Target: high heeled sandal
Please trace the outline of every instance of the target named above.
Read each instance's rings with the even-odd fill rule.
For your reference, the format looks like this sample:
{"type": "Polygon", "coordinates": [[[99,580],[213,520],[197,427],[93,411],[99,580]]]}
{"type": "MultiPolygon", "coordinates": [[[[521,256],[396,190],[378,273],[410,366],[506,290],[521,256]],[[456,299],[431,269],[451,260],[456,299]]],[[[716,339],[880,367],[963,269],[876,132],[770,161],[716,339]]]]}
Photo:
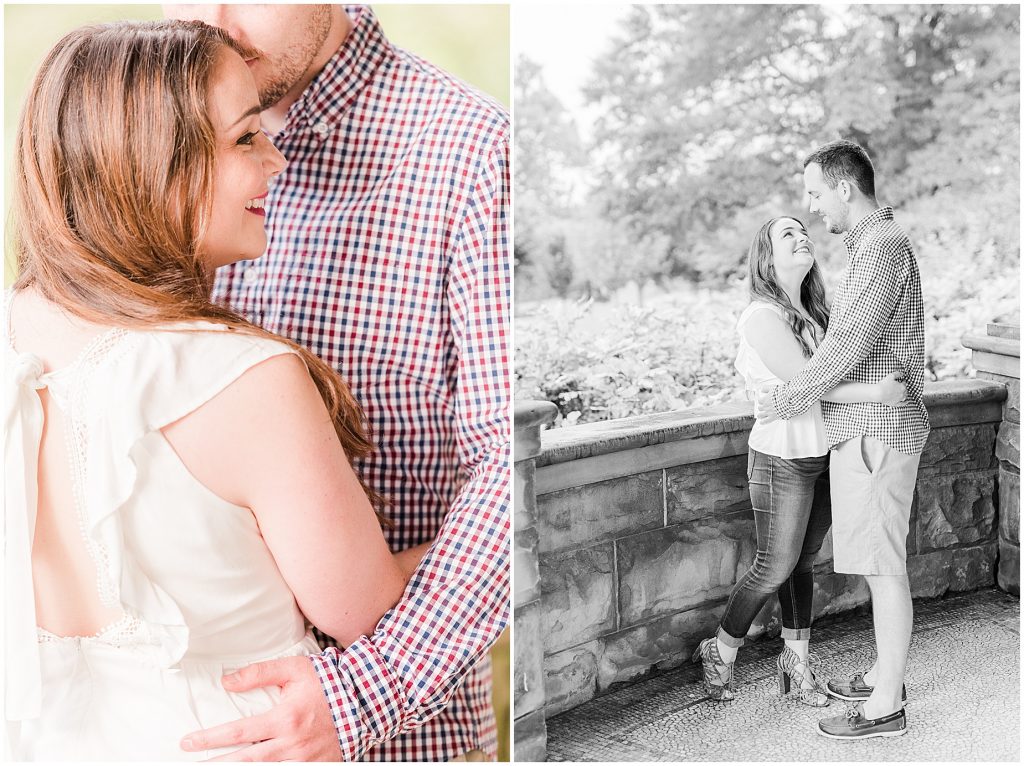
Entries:
{"type": "Polygon", "coordinates": [[[817,678],[812,667],[819,663],[815,655],[808,655],[807,660],[802,660],[788,645],[779,656],[777,662],[777,672],[780,696],[784,696],[790,692],[791,686],[795,684],[796,689],[799,693],[798,698],[801,703],[814,707],[826,707],[829,703],[829,695],[817,678]],[[805,687],[805,683],[810,683],[811,687],[805,687]]]}
{"type": "Polygon", "coordinates": [[[716,638],[712,637],[702,641],[692,655],[691,661],[695,663],[701,660],[703,672],[703,682],[708,695],[713,701],[732,701],[735,697],[732,689],[733,673],[733,663],[724,663],[718,651],[716,638]]]}

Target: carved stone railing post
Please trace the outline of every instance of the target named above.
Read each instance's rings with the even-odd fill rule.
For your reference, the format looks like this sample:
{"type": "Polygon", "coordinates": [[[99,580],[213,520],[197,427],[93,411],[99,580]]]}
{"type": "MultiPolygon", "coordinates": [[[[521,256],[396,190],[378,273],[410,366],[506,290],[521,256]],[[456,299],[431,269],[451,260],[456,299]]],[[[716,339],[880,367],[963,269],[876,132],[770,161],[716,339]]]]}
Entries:
{"type": "Polygon", "coordinates": [[[968,334],[962,339],[963,345],[973,351],[972,361],[979,378],[1000,382],[1007,386],[1007,398],[1003,407],[1003,417],[999,427],[996,445],[996,456],[999,461],[998,484],[999,533],[998,537],[999,555],[997,582],[1002,589],[1019,596],[1020,592],[1020,544],[1019,537],[1020,465],[1020,324],[989,324],[985,335],[968,334]]]}
{"type": "Polygon", "coordinates": [[[552,422],[557,412],[555,404],[539,401],[519,401],[515,403],[514,464],[514,572],[514,757],[517,762],[546,760],[546,733],[542,630],[541,595],[538,556],[537,502],[535,484],[535,460],[541,449],[540,434],[542,426],[552,422]]]}

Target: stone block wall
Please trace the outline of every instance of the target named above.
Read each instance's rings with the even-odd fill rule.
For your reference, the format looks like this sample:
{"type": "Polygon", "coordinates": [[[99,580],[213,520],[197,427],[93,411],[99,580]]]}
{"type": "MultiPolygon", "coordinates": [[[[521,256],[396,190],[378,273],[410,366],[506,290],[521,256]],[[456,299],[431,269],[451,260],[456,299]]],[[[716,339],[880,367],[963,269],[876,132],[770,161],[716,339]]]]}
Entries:
{"type": "MultiPolygon", "coordinates": [[[[750,404],[738,403],[709,408],[619,420],[545,432],[531,481],[537,495],[534,537],[539,585],[539,631],[546,716],[570,709],[616,685],[685,662],[700,640],[714,631],[736,579],[750,566],[755,550],[755,530],[746,483],[746,438],[753,421],[750,404]]],[[[1006,387],[998,382],[958,380],[927,385],[925,398],[934,429],[922,457],[908,543],[910,579],[915,596],[934,596],[993,584],[1002,528],[999,519],[997,442],[1000,438],[1006,387]]],[[[869,601],[864,578],[833,574],[831,540],[827,540],[816,562],[815,614],[840,612],[869,601]]],[[[778,627],[773,599],[752,626],[752,636],[778,627]]],[[[516,637],[518,665],[520,578],[533,576],[521,572],[516,556],[516,637]]],[[[521,532],[517,515],[517,552],[521,532]]]]}
{"type": "Polygon", "coordinates": [[[995,454],[999,462],[997,502],[999,510],[998,559],[998,583],[1000,588],[1019,596],[1020,592],[1019,508],[1020,498],[1019,458],[1020,422],[1020,329],[1019,325],[993,324],[987,326],[985,335],[973,334],[963,337],[963,344],[973,350],[972,361],[979,378],[999,382],[1006,386],[1008,394],[1003,406],[1002,419],[999,425],[995,454]]]}
{"type": "Polygon", "coordinates": [[[545,694],[544,687],[541,596],[538,563],[538,542],[535,479],[535,458],[540,452],[540,433],[542,425],[552,422],[557,412],[555,405],[548,402],[516,402],[514,417],[514,546],[513,687],[514,755],[517,762],[543,761],[546,753],[545,694]]]}

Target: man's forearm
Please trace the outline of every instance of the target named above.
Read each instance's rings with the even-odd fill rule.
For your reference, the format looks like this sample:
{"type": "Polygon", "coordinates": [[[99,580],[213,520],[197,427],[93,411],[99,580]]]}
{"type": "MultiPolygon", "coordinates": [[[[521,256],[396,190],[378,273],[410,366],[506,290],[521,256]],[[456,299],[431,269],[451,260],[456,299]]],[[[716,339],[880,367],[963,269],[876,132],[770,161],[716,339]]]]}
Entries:
{"type": "Polygon", "coordinates": [[[342,652],[331,648],[313,660],[332,711],[344,759],[354,760],[372,746],[425,723],[445,708],[467,672],[483,657],[508,623],[509,599],[509,549],[510,537],[508,472],[510,449],[507,443],[481,462],[451,509],[434,545],[422,562],[399,604],[383,617],[372,636],[362,638],[342,652]]]}
{"type": "Polygon", "coordinates": [[[796,376],[786,383],[775,388],[772,394],[772,400],[779,416],[785,419],[797,416],[805,412],[816,402],[822,399],[842,382],[860,359],[850,352],[851,347],[827,339],[806,367],[796,376]]]}
{"type": "Polygon", "coordinates": [[[786,419],[805,413],[813,404],[846,379],[855,366],[869,354],[892,316],[906,285],[905,263],[900,260],[900,254],[878,251],[862,254],[851,264],[846,283],[845,308],[840,319],[830,325],[822,344],[802,371],[791,380],[773,391],[772,401],[779,416],[786,419]]]}

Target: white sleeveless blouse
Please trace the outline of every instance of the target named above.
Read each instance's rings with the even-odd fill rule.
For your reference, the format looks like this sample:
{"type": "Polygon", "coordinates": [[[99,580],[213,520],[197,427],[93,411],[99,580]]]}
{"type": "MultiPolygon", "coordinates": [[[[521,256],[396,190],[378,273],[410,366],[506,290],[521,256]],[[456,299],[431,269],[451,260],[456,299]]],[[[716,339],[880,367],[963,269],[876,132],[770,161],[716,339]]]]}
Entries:
{"type": "MultiPolygon", "coordinates": [[[[787,420],[780,419],[768,424],[755,423],[749,436],[748,445],[759,452],[787,459],[827,455],[829,447],[821,410],[820,402],[815,402],[805,413],[787,420]]],[[[742,312],[737,322],[739,343],[735,366],[743,378],[748,397],[755,401],[755,419],[757,415],[756,394],[762,387],[783,385],[784,381],[773,374],[758,354],[745,339],[743,332],[744,325],[763,310],[772,311],[786,322],[785,313],[778,307],[767,302],[753,301],[742,312]]],[[[813,338],[808,337],[812,348],[816,345],[813,338]]]]}
{"type": "Polygon", "coordinates": [[[109,330],[87,346],[74,364],[45,375],[39,359],[5,342],[5,684],[7,760],[200,760],[228,751],[185,754],[177,745],[183,734],[268,710],[279,696],[276,687],[235,694],[222,689],[220,675],[256,661],[320,651],[249,510],[221,500],[191,475],[159,430],[197,409],[257,363],[292,350],[282,343],[229,331],[222,326],[196,322],[150,331],[109,330]],[[98,571],[97,589],[103,605],[121,608],[125,618],[93,637],[57,637],[36,627],[31,560],[37,498],[37,463],[44,416],[37,390],[45,386],[67,419],[71,475],[82,539],[98,571]]]}

